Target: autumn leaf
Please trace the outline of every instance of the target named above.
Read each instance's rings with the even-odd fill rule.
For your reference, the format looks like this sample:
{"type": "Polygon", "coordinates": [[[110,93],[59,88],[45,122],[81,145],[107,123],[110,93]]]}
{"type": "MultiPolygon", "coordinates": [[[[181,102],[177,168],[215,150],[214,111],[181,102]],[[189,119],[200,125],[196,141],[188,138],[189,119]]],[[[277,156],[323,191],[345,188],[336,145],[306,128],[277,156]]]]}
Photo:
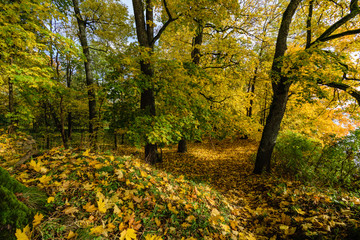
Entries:
{"type": "Polygon", "coordinates": [[[160,236],[154,235],[146,235],[145,238],[145,240],[163,240],[160,236]]]}
{"type": "Polygon", "coordinates": [[[90,154],[89,154],[91,150],[92,149],[87,149],[85,152],[84,151],[82,155],[88,157],[90,157],[90,154]]]}
{"type": "Polygon", "coordinates": [[[66,238],[67,239],[68,239],[74,238],[78,235],[75,233],[71,230],[70,230],[66,238]]]}
{"type": "Polygon", "coordinates": [[[50,176],[43,175],[42,177],[38,179],[41,183],[46,184],[48,184],[52,179],[52,177],[50,176]]]}
{"type": "Polygon", "coordinates": [[[68,215],[73,215],[73,213],[75,213],[79,211],[76,207],[70,206],[72,207],[68,207],[63,210],[64,213],[68,215]]]}
{"type": "Polygon", "coordinates": [[[94,227],[90,229],[90,233],[96,235],[101,235],[99,234],[106,236],[107,236],[107,230],[102,227],[104,226],[98,226],[94,227]]]}
{"type": "Polygon", "coordinates": [[[83,184],[84,189],[89,191],[92,190],[93,190],[94,186],[93,184],[86,182],[88,183],[83,184]]]}
{"type": "Polygon", "coordinates": [[[118,215],[122,212],[121,211],[115,203],[114,208],[114,214],[118,215]]]}
{"type": "Polygon", "coordinates": [[[100,198],[99,198],[98,202],[97,200],[98,208],[100,213],[106,213],[107,209],[107,205],[106,207],[108,201],[106,200],[108,199],[100,198]]]}
{"type": "Polygon", "coordinates": [[[17,240],[30,240],[31,233],[29,225],[27,225],[23,230],[19,229],[16,229],[16,231],[15,235],[17,240]]]}
{"type": "Polygon", "coordinates": [[[187,217],[186,220],[186,221],[190,223],[194,221],[195,219],[196,221],[196,217],[195,217],[192,215],[191,215],[187,217]]]}
{"type": "Polygon", "coordinates": [[[124,178],[124,175],[122,170],[118,169],[117,169],[114,171],[117,176],[118,179],[121,180],[124,178]]]}
{"type": "Polygon", "coordinates": [[[130,228],[126,230],[125,230],[122,232],[121,233],[120,240],[128,240],[137,239],[135,230],[130,228]]]}
{"type": "Polygon", "coordinates": [[[161,223],[159,219],[157,218],[155,218],[155,222],[158,227],[162,226],[161,225],[161,223]]]}
{"type": "Polygon", "coordinates": [[[40,224],[42,220],[44,217],[41,213],[39,214],[40,213],[36,213],[34,217],[33,224],[34,227],[40,224]]]}
{"type": "Polygon", "coordinates": [[[55,198],[54,197],[50,197],[47,199],[47,203],[51,203],[55,201],[55,198]]]}
{"type": "Polygon", "coordinates": [[[89,202],[84,206],[83,205],[83,209],[87,210],[86,211],[91,213],[97,210],[96,206],[92,204],[89,202]]]}

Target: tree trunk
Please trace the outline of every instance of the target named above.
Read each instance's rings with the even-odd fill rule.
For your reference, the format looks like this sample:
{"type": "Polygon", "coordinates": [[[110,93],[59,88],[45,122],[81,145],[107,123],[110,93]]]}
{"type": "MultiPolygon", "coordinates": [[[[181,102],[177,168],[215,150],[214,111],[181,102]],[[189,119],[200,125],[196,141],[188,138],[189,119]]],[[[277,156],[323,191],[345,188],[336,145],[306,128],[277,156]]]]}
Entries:
{"type": "MultiPolygon", "coordinates": [[[[67,123],[68,127],[67,136],[68,140],[71,140],[72,130],[72,114],[71,110],[68,110],[67,117],[67,123]]],[[[72,62],[68,61],[66,71],[66,76],[67,86],[70,90],[71,87],[72,77],[72,70],[70,65],[71,63],[72,62]]]]}
{"type": "Polygon", "coordinates": [[[117,133],[114,133],[114,150],[117,150],[118,146],[118,142],[117,133]]]}
{"type": "Polygon", "coordinates": [[[254,76],[250,81],[247,93],[251,93],[249,104],[249,106],[246,110],[246,116],[248,117],[252,117],[253,103],[254,103],[253,98],[253,97],[255,90],[255,85],[257,77],[258,67],[256,67],[254,71],[254,76]]]}
{"type": "Polygon", "coordinates": [[[8,100],[9,105],[8,107],[10,118],[10,125],[8,129],[8,133],[11,134],[15,133],[15,129],[14,112],[14,96],[13,83],[10,77],[8,79],[8,89],[9,93],[8,100]]]}
{"type": "Polygon", "coordinates": [[[291,23],[295,12],[302,0],[291,0],[282,17],[282,20],[278,34],[272,68],[271,76],[272,82],[273,96],[269,114],[267,118],[258,150],[254,169],[253,173],[258,174],[262,173],[262,172],[265,167],[267,171],[270,171],[271,161],[271,157],[280,128],[281,122],[285,113],[289,90],[291,85],[288,78],[281,75],[282,59],[287,49],[287,39],[291,23]]]}
{"type": "Polygon", "coordinates": [[[270,109],[263,132],[259,148],[257,153],[254,171],[254,173],[259,174],[263,171],[264,167],[268,171],[270,171],[271,163],[271,157],[280,128],[280,125],[284,115],[286,108],[287,103],[290,84],[285,85],[283,84],[278,84],[281,86],[278,86],[274,93],[270,109]]]}
{"type": "MultiPolygon", "coordinates": [[[[191,53],[192,63],[198,66],[200,63],[200,59],[201,55],[200,46],[202,45],[203,39],[203,26],[200,20],[198,23],[198,28],[196,32],[196,36],[193,39],[192,48],[193,46],[193,48],[191,53]]],[[[178,153],[186,153],[187,151],[187,143],[185,137],[182,137],[178,144],[178,153]]]]}
{"type": "Polygon", "coordinates": [[[180,140],[178,144],[178,148],[177,152],[179,153],[183,153],[187,152],[187,143],[185,138],[184,138],[180,140]]]}
{"type": "Polygon", "coordinates": [[[78,0],[72,0],[75,13],[75,17],[76,17],[79,29],[79,37],[83,52],[86,59],[84,62],[86,78],[87,91],[88,95],[89,119],[89,127],[90,139],[91,149],[95,150],[97,145],[97,133],[96,110],[96,100],[95,85],[92,73],[91,66],[92,60],[88,43],[86,29],[87,22],[83,18],[80,11],[79,4],[78,0]]]}
{"type": "MultiPolygon", "coordinates": [[[[148,49],[150,56],[153,52],[153,48],[155,41],[159,38],[161,34],[164,30],[167,25],[173,20],[171,16],[169,16],[169,19],[159,31],[159,33],[154,38],[154,29],[153,24],[154,22],[153,15],[154,17],[152,0],[146,0],[145,2],[146,6],[144,8],[142,0],[132,0],[133,4],[134,13],[136,28],[137,38],[140,46],[144,47],[148,49]],[[145,14],[143,13],[145,8],[145,14]]],[[[148,116],[155,116],[156,114],[154,91],[153,87],[146,87],[148,88],[143,89],[141,93],[140,107],[144,114],[148,116]]],[[[156,144],[146,143],[145,148],[145,161],[151,164],[161,161],[158,153],[156,144]]],[[[153,77],[153,71],[152,66],[150,62],[146,60],[140,60],[141,71],[144,76],[145,81],[150,84],[146,84],[144,85],[151,86],[151,82],[153,77]]],[[[166,5],[164,7],[169,15],[169,12],[166,5]]],[[[164,0],[165,5],[166,3],[164,0]]]]}

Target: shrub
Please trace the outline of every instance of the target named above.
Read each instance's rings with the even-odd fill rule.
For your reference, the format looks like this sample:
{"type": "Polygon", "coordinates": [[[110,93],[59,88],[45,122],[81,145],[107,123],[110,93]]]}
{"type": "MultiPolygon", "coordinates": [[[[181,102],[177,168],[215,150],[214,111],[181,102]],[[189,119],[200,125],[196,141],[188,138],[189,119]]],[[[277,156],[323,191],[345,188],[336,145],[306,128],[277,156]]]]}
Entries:
{"type": "Polygon", "coordinates": [[[298,179],[301,180],[309,181],[313,179],[315,174],[314,169],[314,163],[316,163],[319,158],[321,154],[321,146],[320,142],[314,140],[309,138],[304,135],[294,132],[288,131],[279,135],[274,151],[273,155],[277,170],[284,174],[294,176],[298,179]]]}
{"type": "Polygon", "coordinates": [[[350,188],[358,188],[359,184],[355,180],[359,178],[360,156],[360,129],[352,132],[348,135],[339,139],[335,139],[331,145],[322,147],[320,142],[301,134],[288,131],[280,135],[276,144],[273,156],[277,170],[283,174],[294,176],[299,180],[310,183],[316,182],[329,186],[338,186],[350,188]]]}
{"type": "Polygon", "coordinates": [[[323,153],[320,159],[317,167],[320,177],[328,180],[328,184],[333,185],[335,184],[345,186],[351,188],[355,187],[354,182],[359,174],[360,152],[360,129],[350,132],[350,134],[342,138],[335,140],[333,144],[327,146],[323,149],[323,153]]]}

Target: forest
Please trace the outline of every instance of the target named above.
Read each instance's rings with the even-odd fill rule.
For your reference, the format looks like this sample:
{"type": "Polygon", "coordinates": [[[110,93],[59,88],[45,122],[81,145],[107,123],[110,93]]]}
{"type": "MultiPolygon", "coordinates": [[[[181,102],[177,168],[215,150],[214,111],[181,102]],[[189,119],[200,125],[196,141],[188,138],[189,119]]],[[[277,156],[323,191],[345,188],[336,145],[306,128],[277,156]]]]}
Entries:
{"type": "Polygon", "coordinates": [[[119,239],[124,240],[209,239],[360,239],[360,4],[357,0],[50,0],[0,0],[0,239],[119,239]]]}

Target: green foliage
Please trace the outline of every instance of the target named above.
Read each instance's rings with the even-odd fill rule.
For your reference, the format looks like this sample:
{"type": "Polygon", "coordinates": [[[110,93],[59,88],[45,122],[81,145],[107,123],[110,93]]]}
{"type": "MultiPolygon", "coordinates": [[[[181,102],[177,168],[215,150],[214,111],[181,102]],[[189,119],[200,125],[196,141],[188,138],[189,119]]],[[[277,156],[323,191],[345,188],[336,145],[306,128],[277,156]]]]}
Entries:
{"type": "Polygon", "coordinates": [[[275,146],[275,150],[273,156],[278,169],[282,172],[296,177],[297,178],[307,181],[309,181],[315,177],[314,167],[321,154],[321,147],[320,143],[313,140],[301,134],[288,131],[279,136],[277,142],[275,146]]]}
{"type": "Polygon", "coordinates": [[[355,181],[359,173],[360,147],[360,129],[352,132],[348,135],[340,139],[335,140],[333,144],[324,147],[318,142],[304,135],[288,131],[280,135],[275,147],[274,158],[278,170],[283,173],[294,176],[298,179],[309,183],[317,181],[318,183],[330,186],[341,186],[349,188],[358,188],[360,184],[355,181]]]}
{"type": "Polygon", "coordinates": [[[179,131],[177,124],[178,118],[172,115],[162,115],[153,117],[149,116],[145,116],[137,117],[132,125],[129,130],[129,137],[133,144],[139,147],[146,143],[151,143],[153,144],[158,143],[162,145],[175,143],[181,139],[181,134],[179,131]]]}
{"type": "Polygon", "coordinates": [[[359,182],[354,182],[359,174],[360,148],[360,129],[350,132],[350,134],[340,139],[337,139],[335,143],[331,145],[325,147],[322,155],[319,161],[318,171],[322,178],[328,178],[329,184],[340,184],[347,187],[354,188],[359,188],[359,182]]]}

